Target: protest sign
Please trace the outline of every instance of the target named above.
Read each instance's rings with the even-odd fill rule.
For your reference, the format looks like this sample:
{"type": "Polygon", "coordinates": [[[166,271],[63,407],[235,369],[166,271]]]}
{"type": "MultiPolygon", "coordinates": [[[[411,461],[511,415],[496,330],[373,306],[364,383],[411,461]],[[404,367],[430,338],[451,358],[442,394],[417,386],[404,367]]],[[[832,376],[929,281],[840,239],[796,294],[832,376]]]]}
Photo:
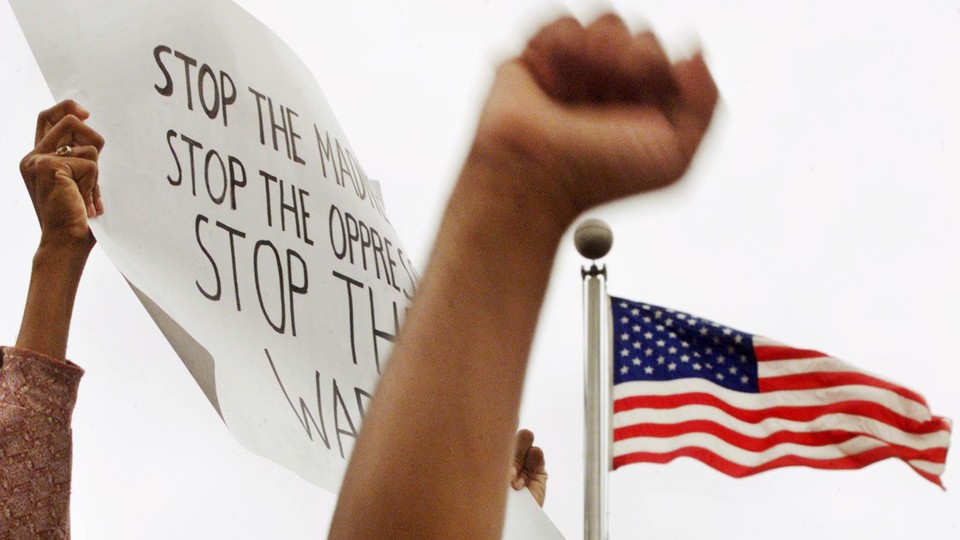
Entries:
{"type": "MultiPolygon", "coordinates": [[[[99,0],[84,2],[10,0],[54,97],[75,99],[92,112],[89,123],[107,138],[100,174],[106,213],[91,224],[102,248],[121,271],[235,437],[249,449],[284,466],[328,490],[337,490],[367,407],[420,278],[389,221],[379,186],[368,178],[309,70],[277,36],[229,0],[146,2],[99,0]],[[49,24],[49,12],[72,24],[49,24]]],[[[530,502],[512,496],[508,535],[552,537],[557,532],[530,502]]]]}

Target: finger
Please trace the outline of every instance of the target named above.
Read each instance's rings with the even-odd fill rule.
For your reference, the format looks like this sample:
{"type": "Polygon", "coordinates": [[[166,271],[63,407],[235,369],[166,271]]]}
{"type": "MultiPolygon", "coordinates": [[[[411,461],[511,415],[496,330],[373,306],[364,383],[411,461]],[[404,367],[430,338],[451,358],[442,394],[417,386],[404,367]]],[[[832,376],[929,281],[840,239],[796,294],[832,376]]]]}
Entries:
{"type": "Polygon", "coordinates": [[[517,491],[521,490],[526,486],[528,481],[526,476],[522,473],[517,474],[515,478],[511,481],[511,485],[513,489],[517,491]]]}
{"type": "Polygon", "coordinates": [[[545,458],[542,448],[533,445],[527,453],[523,468],[522,469],[524,475],[529,479],[542,474],[546,473],[545,458]]]}
{"type": "Polygon", "coordinates": [[[98,178],[98,166],[96,162],[90,160],[77,158],[63,158],[62,165],[58,170],[58,176],[62,179],[65,177],[72,179],[76,184],[86,207],[87,217],[90,218],[97,216],[96,206],[94,200],[94,190],[97,184],[98,178]]]}
{"type": "Polygon", "coordinates": [[[104,207],[101,195],[101,189],[98,182],[94,187],[93,195],[93,199],[96,215],[99,216],[104,213],[104,207]]]}
{"type": "Polygon", "coordinates": [[[60,102],[52,107],[39,113],[36,128],[34,145],[37,146],[46,134],[62,119],[68,115],[72,115],[82,120],[89,118],[89,112],[73,100],[68,99],[60,102]]]}
{"type": "Polygon", "coordinates": [[[89,145],[84,145],[82,146],[75,146],[71,147],[71,157],[76,158],[85,159],[96,162],[99,157],[99,151],[95,146],[89,145]]]}
{"type": "Polygon", "coordinates": [[[528,451],[533,444],[534,436],[532,432],[526,429],[520,429],[516,435],[516,443],[513,464],[518,470],[521,469],[526,459],[526,455],[528,451]]]}
{"type": "Polygon", "coordinates": [[[621,17],[611,12],[607,12],[596,19],[586,27],[588,34],[596,34],[594,33],[606,34],[612,39],[622,40],[631,38],[629,29],[621,17]]]}
{"type": "Polygon", "coordinates": [[[542,507],[545,499],[547,484],[547,475],[544,454],[540,447],[533,446],[528,453],[524,468],[525,485],[529,488],[537,503],[542,507]]]}
{"type": "Polygon", "coordinates": [[[102,151],[104,140],[102,136],[74,115],[66,115],[58,121],[52,129],[48,131],[37,145],[36,150],[42,153],[53,153],[58,148],[65,145],[72,146],[93,145],[98,151],[102,151]]]}
{"type": "Polygon", "coordinates": [[[584,56],[584,65],[580,69],[581,76],[587,79],[590,90],[586,98],[596,100],[610,100],[621,99],[625,93],[624,89],[629,81],[624,77],[625,65],[623,58],[624,52],[630,48],[632,39],[629,29],[621,18],[611,13],[599,18],[586,28],[586,34],[584,56]]]}
{"type": "Polygon", "coordinates": [[[672,69],[678,88],[678,101],[669,113],[670,119],[682,140],[682,145],[686,153],[693,155],[712,118],[719,96],[718,89],[700,52],[689,59],[678,63],[672,69]]]}
{"type": "Polygon", "coordinates": [[[577,21],[569,16],[558,20],[542,29],[532,38],[521,56],[521,60],[532,74],[539,85],[550,95],[560,100],[569,101],[584,99],[588,93],[584,78],[575,76],[583,64],[582,52],[584,43],[587,37],[586,29],[577,21]]]}
{"type": "Polygon", "coordinates": [[[629,30],[621,18],[612,14],[605,14],[586,27],[586,52],[588,61],[597,65],[608,63],[611,56],[620,56],[616,53],[627,46],[631,39],[629,30]]]}
{"type": "Polygon", "coordinates": [[[534,436],[532,432],[526,429],[520,429],[517,433],[511,480],[514,489],[522,489],[525,484],[523,476],[523,468],[527,458],[527,453],[533,444],[534,436]]]}
{"type": "Polygon", "coordinates": [[[648,31],[635,36],[616,58],[619,64],[616,70],[617,78],[620,82],[618,90],[622,93],[619,98],[630,100],[653,102],[661,102],[663,98],[676,92],[677,87],[669,58],[655,34],[648,31]]]}

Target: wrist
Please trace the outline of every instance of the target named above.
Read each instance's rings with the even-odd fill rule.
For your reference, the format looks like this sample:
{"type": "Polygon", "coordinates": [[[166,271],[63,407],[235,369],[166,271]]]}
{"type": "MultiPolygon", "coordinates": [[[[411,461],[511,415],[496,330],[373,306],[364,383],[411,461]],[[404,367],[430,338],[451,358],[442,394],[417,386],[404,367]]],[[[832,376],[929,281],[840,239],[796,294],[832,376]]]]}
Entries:
{"type": "Polygon", "coordinates": [[[93,244],[74,240],[53,239],[47,236],[43,236],[33,259],[33,273],[58,276],[65,278],[74,278],[78,280],[84,269],[88,257],[93,244]]]}
{"type": "Polygon", "coordinates": [[[514,230],[518,237],[528,237],[555,245],[566,230],[574,221],[579,213],[571,195],[567,190],[569,185],[568,179],[563,178],[561,168],[520,149],[512,149],[506,145],[476,140],[473,145],[465,163],[451,201],[462,199],[469,200],[468,208],[472,213],[483,214],[486,222],[497,222],[514,230]]]}

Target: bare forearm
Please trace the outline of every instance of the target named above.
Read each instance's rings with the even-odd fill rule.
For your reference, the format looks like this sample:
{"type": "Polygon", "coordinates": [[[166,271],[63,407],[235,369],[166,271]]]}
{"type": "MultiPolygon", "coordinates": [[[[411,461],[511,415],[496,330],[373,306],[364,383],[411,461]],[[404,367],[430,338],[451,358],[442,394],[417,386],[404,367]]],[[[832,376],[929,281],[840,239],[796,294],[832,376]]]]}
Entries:
{"type": "Polygon", "coordinates": [[[509,187],[525,181],[523,167],[471,156],[451,197],[425,278],[390,363],[382,379],[343,486],[331,537],[391,537],[399,534],[414,537],[499,537],[517,414],[530,345],[556,248],[567,221],[538,197],[525,196],[509,187]],[[456,482],[448,479],[456,470],[456,482]]]}
{"type": "Polygon", "coordinates": [[[668,186],[684,173],[709,123],[718,94],[701,55],[672,64],[652,33],[631,36],[623,20],[607,14],[585,28],[573,19],[561,19],[543,28],[528,44],[522,56],[501,65],[482,112],[472,150],[448,206],[429,267],[390,364],[381,381],[345,479],[330,536],[335,537],[496,538],[501,532],[510,451],[531,340],[560,236],[579,212],[611,200],[668,186]]]}
{"type": "Polygon", "coordinates": [[[21,326],[16,345],[20,348],[29,349],[59,359],[65,359],[67,341],[74,303],[80,279],[89,251],[89,247],[74,247],[62,243],[43,240],[34,257],[29,290],[21,326]]]}

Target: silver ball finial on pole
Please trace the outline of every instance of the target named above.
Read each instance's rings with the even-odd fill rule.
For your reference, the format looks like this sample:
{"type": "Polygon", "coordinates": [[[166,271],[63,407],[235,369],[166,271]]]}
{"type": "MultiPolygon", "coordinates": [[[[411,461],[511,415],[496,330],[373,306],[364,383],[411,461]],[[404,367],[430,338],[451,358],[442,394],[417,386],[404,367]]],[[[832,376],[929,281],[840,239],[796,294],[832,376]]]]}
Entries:
{"type": "Polygon", "coordinates": [[[610,251],[613,241],[613,237],[611,229],[604,221],[597,219],[587,219],[580,224],[576,229],[574,235],[574,243],[579,253],[584,257],[595,261],[603,257],[610,251]]]}

